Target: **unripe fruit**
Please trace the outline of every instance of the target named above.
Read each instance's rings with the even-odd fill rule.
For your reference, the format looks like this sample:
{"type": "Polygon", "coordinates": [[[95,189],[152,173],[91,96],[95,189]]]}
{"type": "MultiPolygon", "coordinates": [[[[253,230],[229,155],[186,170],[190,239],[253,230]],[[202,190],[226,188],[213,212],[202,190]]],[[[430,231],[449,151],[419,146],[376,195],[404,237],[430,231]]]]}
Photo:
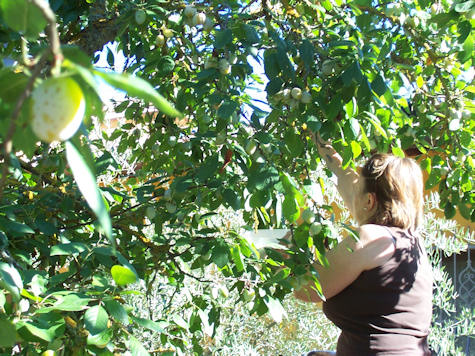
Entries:
{"type": "Polygon", "coordinates": [[[170,189],[166,190],[165,191],[163,197],[164,200],[169,201],[170,201],[172,197],[172,193],[170,189]]]}
{"type": "Polygon", "coordinates": [[[203,25],[205,23],[206,19],[206,14],[201,12],[200,13],[196,13],[193,17],[193,24],[194,26],[203,25]]]}
{"type": "Polygon", "coordinates": [[[305,90],[302,94],[301,98],[301,102],[305,104],[308,104],[312,102],[312,97],[310,93],[306,91],[305,90]]]}
{"type": "Polygon", "coordinates": [[[156,41],[156,45],[157,47],[161,47],[163,46],[165,42],[165,38],[164,35],[160,34],[158,36],[157,34],[156,41]]]}
{"type": "Polygon", "coordinates": [[[472,8],[472,9],[464,13],[464,15],[466,18],[466,19],[470,21],[470,20],[474,20],[475,18],[475,8],[472,8]]]}
{"type": "Polygon", "coordinates": [[[319,223],[314,223],[316,222],[312,223],[309,229],[309,232],[311,236],[315,236],[319,234],[320,233],[322,229],[322,225],[319,223]]]}
{"type": "Polygon", "coordinates": [[[309,209],[305,209],[302,213],[302,218],[306,223],[310,224],[314,222],[315,220],[315,216],[313,212],[309,209]]]}
{"type": "Polygon", "coordinates": [[[33,90],[32,94],[31,127],[36,136],[44,142],[63,141],[68,139],[73,136],[80,126],[84,116],[85,110],[85,100],[84,95],[80,87],[72,78],[66,77],[52,78],[46,80],[33,90]]]}
{"type": "Polygon", "coordinates": [[[302,96],[302,90],[300,88],[296,87],[294,87],[291,91],[291,96],[296,100],[300,100],[302,96]]]}
{"type": "Polygon", "coordinates": [[[156,214],[155,208],[150,206],[146,208],[146,210],[145,214],[150,221],[151,221],[155,218],[156,214]]]}
{"type": "Polygon", "coordinates": [[[325,60],[322,65],[321,71],[324,76],[329,76],[333,73],[334,67],[334,62],[331,60],[325,60]]]}
{"type": "Polygon", "coordinates": [[[288,104],[290,109],[293,109],[297,107],[299,103],[299,101],[295,99],[294,100],[293,98],[289,100],[288,104]]]}
{"type": "Polygon", "coordinates": [[[205,23],[203,25],[203,30],[208,32],[212,30],[214,26],[214,21],[209,17],[207,17],[205,23]]]}
{"type": "Polygon", "coordinates": [[[261,145],[261,147],[264,152],[264,153],[268,155],[272,153],[272,146],[269,143],[261,145]]]}
{"type": "Polygon", "coordinates": [[[217,66],[217,59],[214,57],[209,57],[211,58],[207,58],[204,63],[204,68],[207,69],[216,68],[217,66]]]}
{"type": "Polygon", "coordinates": [[[229,296],[229,292],[227,288],[224,286],[220,286],[219,288],[219,292],[222,297],[227,298],[229,296]]]}
{"type": "Polygon", "coordinates": [[[282,97],[284,101],[288,101],[291,97],[291,90],[289,89],[284,89],[282,92],[282,97]]]}
{"type": "Polygon", "coordinates": [[[163,35],[167,38],[170,38],[174,36],[174,32],[170,29],[166,28],[163,28],[162,31],[163,35]]]}
{"type": "Polygon", "coordinates": [[[450,114],[451,119],[456,120],[461,120],[462,118],[462,112],[463,111],[452,108],[451,108],[449,112],[450,114]]]}
{"type": "Polygon", "coordinates": [[[58,354],[53,350],[48,350],[44,351],[41,355],[42,356],[55,356],[58,354]]]}
{"type": "Polygon", "coordinates": [[[165,206],[167,211],[171,214],[173,214],[177,211],[177,207],[174,203],[168,202],[167,202],[165,206]]]}
{"type": "Polygon", "coordinates": [[[249,52],[252,56],[257,57],[258,53],[258,49],[255,47],[250,47],[249,50],[249,52]]]}
{"type": "Polygon", "coordinates": [[[168,140],[168,143],[170,147],[175,147],[177,143],[177,138],[174,136],[170,136],[168,140]]]}
{"type": "Polygon", "coordinates": [[[236,64],[237,62],[237,55],[233,53],[232,52],[229,56],[229,63],[232,64],[236,64]]]}
{"type": "Polygon", "coordinates": [[[221,132],[217,134],[215,142],[217,145],[221,145],[224,144],[224,143],[226,139],[226,134],[223,132],[221,132]]]}
{"type": "Polygon", "coordinates": [[[468,110],[464,110],[462,113],[462,118],[463,120],[467,120],[471,119],[471,118],[473,114],[468,110]]]}
{"type": "Polygon", "coordinates": [[[255,294],[254,291],[250,292],[249,290],[245,289],[243,289],[241,293],[242,293],[243,299],[244,301],[249,302],[253,299],[255,294]]]}
{"type": "Polygon", "coordinates": [[[138,25],[142,25],[145,22],[146,18],[146,12],[144,10],[140,9],[135,12],[135,20],[138,25]]]}
{"type": "Polygon", "coordinates": [[[256,150],[257,146],[255,142],[253,140],[249,140],[251,141],[248,141],[245,147],[245,151],[250,155],[253,155],[256,150]]]}
{"type": "Polygon", "coordinates": [[[184,16],[187,17],[191,18],[194,17],[197,12],[196,8],[192,6],[188,5],[190,6],[186,6],[184,10],[184,16]]]}
{"type": "Polygon", "coordinates": [[[226,75],[230,73],[231,71],[231,66],[228,61],[227,59],[221,59],[219,62],[219,69],[221,74],[226,75]]]}

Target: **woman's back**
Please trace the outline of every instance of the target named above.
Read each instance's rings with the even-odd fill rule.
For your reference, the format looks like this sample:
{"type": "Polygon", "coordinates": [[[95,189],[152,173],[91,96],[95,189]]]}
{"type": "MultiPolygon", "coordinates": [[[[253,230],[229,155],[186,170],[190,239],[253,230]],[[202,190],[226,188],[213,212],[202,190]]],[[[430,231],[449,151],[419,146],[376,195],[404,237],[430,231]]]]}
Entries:
{"type": "Polygon", "coordinates": [[[432,306],[432,279],[431,268],[424,248],[417,238],[398,228],[388,228],[395,241],[395,252],[388,261],[378,267],[362,272],[356,280],[341,292],[325,302],[322,308],[329,319],[342,329],[342,333],[338,341],[337,356],[354,355],[362,356],[367,355],[429,355],[426,338],[428,334],[431,320],[432,306]]]}

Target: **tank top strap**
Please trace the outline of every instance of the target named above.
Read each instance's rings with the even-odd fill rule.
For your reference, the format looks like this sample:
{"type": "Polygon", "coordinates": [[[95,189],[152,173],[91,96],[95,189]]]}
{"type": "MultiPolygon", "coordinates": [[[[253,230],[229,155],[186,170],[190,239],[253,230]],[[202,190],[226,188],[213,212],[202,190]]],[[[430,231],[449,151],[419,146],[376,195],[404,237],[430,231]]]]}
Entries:
{"type": "Polygon", "coordinates": [[[397,246],[397,240],[396,236],[390,227],[382,225],[382,227],[386,229],[389,233],[392,239],[395,246],[396,248],[397,246]]]}

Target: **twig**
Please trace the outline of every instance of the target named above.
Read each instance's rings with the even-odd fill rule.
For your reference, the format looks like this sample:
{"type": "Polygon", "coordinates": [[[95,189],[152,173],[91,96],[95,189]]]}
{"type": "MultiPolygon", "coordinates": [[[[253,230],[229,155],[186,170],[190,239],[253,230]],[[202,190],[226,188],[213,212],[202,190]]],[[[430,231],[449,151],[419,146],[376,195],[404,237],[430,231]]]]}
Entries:
{"type": "Polygon", "coordinates": [[[57,30],[56,17],[50,6],[48,2],[44,0],[32,0],[32,3],[39,8],[48,23],[47,33],[50,43],[50,50],[53,55],[54,61],[52,71],[53,74],[58,74],[63,58],[62,51],[61,53],[59,34],[57,30]]]}

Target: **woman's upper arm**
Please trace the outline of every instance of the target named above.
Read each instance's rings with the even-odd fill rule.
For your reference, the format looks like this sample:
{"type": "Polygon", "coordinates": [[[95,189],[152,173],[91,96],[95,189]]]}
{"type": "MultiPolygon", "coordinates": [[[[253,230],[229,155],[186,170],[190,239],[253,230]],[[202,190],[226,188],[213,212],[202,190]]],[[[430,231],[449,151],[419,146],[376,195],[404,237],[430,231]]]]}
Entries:
{"type": "MultiPolygon", "coordinates": [[[[330,265],[326,267],[319,265],[314,265],[319,275],[319,279],[323,293],[326,299],[330,298],[339,293],[348,286],[365,270],[370,269],[382,264],[390,257],[394,250],[392,239],[385,230],[378,226],[372,225],[364,225],[359,230],[359,240],[357,241],[350,237],[346,238],[342,241],[333,249],[327,252],[326,256],[330,265]]],[[[311,289],[310,286],[306,286],[301,293],[296,293],[297,298],[310,301],[318,301],[319,298],[316,292],[310,293],[311,289]],[[307,294],[307,298],[301,298],[302,292],[307,294]]]]}
{"type": "MultiPolygon", "coordinates": [[[[315,267],[319,275],[319,281],[321,285],[323,293],[326,299],[330,298],[337,294],[354,281],[364,269],[364,265],[360,259],[361,253],[358,244],[351,238],[347,237],[333,249],[327,252],[326,256],[329,263],[328,268],[316,263],[315,267]]],[[[322,301],[312,286],[313,282],[294,292],[294,294],[297,298],[305,301],[314,302],[322,301]]]]}
{"type": "Polygon", "coordinates": [[[319,264],[315,266],[316,269],[319,274],[319,279],[322,289],[324,295],[327,299],[332,297],[340,292],[353,282],[365,268],[364,253],[361,241],[356,242],[353,238],[347,237],[342,241],[333,249],[327,252],[326,256],[330,266],[326,267],[319,264]]]}

